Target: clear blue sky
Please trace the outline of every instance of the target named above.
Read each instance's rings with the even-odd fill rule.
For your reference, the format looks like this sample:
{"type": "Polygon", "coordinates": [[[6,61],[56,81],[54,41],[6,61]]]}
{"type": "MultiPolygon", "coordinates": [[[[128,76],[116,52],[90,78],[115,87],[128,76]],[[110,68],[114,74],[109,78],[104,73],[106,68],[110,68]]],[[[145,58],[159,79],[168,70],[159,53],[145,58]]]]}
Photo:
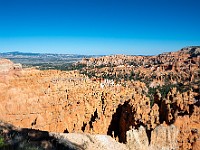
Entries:
{"type": "Polygon", "coordinates": [[[67,53],[86,54],[156,54],[168,51],[178,50],[183,47],[191,45],[200,45],[200,12],[199,8],[200,4],[200,0],[0,0],[0,52],[12,51],[33,52],[67,53]]]}

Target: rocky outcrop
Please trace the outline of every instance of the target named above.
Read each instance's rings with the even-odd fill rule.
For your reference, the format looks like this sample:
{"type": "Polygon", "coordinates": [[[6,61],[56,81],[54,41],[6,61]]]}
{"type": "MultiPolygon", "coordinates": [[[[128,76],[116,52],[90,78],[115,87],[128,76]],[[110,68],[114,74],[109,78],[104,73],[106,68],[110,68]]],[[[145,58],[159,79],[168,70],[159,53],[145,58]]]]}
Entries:
{"type": "Polygon", "coordinates": [[[125,144],[119,143],[114,140],[114,139],[109,136],[105,135],[93,135],[89,134],[73,133],[66,134],[56,133],[51,133],[49,134],[57,139],[58,139],[59,143],[61,143],[65,145],[67,145],[73,148],[73,149],[82,150],[114,150],[112,149],[119,150],[128,150],[128,149],[125,144]],[[67,142],[70,141],[71,143],[67,142]],[[74,144],[71,144],[72,143],[74,144]]]}
{"type": "Polygon", "coordinates": [[[71,145],[75,146],[75,144],[71,142],[66,140],[67,145],[58,142],[58,141],[55,137],[51,136],[47,131],[41,131],[32,129],[22,128],[17,128],[12,125],[5,123],[0,121],[0,149],[5,150],[18,150],[27,149],[25,150],[32,149],[52,150],[58,150],[56,149],[63,150],[67,150],[65,149],[72,150],[76,150],[71,145]]]}
{"type": "Polygon", "coordinates": [[[172,150],[178,150],[179,148],[177,137],[179,133],[179,131],[177,127],[173,125],[168,126],[160,125],[158,126],[151,132],[151,136],[150,149],[154,150],[155,149],[170,150],[174,149],[172,150]]]}
{"type": "Polygon", "coordinates": [[[4,59],[0,59],[0,73],[6,73],[13,69],[13,64],[14,66],[13,62],[9,61],[11,60],[4,59]]]}
{"type": "MultiPolygon", "coordinates": [[[[152,132],[150,144],[149,145],[148,136],[146,133],[145,128],[141,126],[138,130],[134,130],[134,129],[127,131],[127,144],[118,143],[114,139],[109,136],[105,135],[95,135],[80,133],[56,133],[24,128],[17,128],[9,124],[4,123],[0,121],[0,137],[1,141],[0,148],[3,149],[32,149],[36,148],[39,149],[52,150],[57,149],[62,150],[66,149],[73,150],[110,150],[114,149],[119,150],[147,150],[145,149],[154,150],[158,150],[162,149],[164,150],[177,149],[177,145],[176,138],[178,132],[175,126],[159,126],[152,132]]],[[[198,147],[197,143],[195,143],[194,147],[198,147]]]]}
{"type": "Polygon", "coordinates": [[[22,69],[22,65],[18,63],[19,64],[15,64],[11,61],[7,59],[0,59],[0,74],[5,74],[11,72],[9,71],[20,70],[22,69]]]}
{"type": "Polygon", "coordinates": [[[127,131],[127,146],[130,148],[128,149],[137,150],[162,150],[169,150],[173,149],[174,150],[179,149],[177,139],[178,134],[178,130],[174,125],[166,126],[160,125],[150,132],[147,132],[145,128],[141,126],[140,126],[138,130],[134,129],[127,131]]]}
{"type": "Polygon", "coordinates": [[[181,52],[188,53],[193,56],[195,56],[200,55],[200,46],[191,46],[189,47],[188,47],[181,49],[181,52]]]}
{"type": "Polygon", "coordinates": [[[149,149],[149,142],[150,142],[147,135],[146,130],[144,127],[140,126],[138,130],[136,129],[134,129],[127,131],[127,146],[129,149],[138,150],[145,150],[149,149]]]}

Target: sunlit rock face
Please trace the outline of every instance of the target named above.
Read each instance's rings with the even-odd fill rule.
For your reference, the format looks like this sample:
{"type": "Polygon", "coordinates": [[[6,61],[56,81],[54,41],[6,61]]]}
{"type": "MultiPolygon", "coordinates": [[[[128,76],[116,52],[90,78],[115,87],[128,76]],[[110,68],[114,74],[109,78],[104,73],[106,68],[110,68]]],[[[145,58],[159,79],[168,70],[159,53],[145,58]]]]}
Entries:
{"type": "Polygon", "coordinates": [[[173,125],[168,126],[160,125],[150,132],[147,132],[145,128],[141,126],[140,126],[138,130],[134,129],[127,131],[127,147],[128,145],[129,149],[138,150],[148,150],[146,149],[153,150],[157,150],[161,149],[166,150],[174,149],[179,149],[177,140],[178,132],[178,128],[173,125]]]}
{"type": "Polygon", "coordinates": [[[5,59],[0,59],[0,74],[5,74],[14,69],[13,65],[14,67],[14,63],[9,60],[5,59]]]}
{"type": "Polygon", "coordinates": [[[22,69],[22,65],[20,64],[15,64],[11,61],[7,59],[0,59],[0,74],[5,74],[10,72],[11,71],[21,70],[22,69]]]}

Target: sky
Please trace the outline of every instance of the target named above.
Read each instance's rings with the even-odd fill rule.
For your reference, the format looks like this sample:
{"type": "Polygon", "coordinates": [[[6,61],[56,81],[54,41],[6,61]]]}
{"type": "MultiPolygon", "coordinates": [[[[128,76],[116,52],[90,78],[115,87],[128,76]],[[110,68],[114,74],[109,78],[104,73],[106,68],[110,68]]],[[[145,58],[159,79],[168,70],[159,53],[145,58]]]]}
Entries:
{"type": "Polygon", "coordinates": [[[200,4],[200,0],[0,0],[0,52],[8,52],[12,51],[31,52],[54,53],[77,54],[86,54],[103,55],[118,54],[141,55],[152,55],[170,51],[175,51],[187,46],[200,45],[200,13],[199,8],[200,4]]]}

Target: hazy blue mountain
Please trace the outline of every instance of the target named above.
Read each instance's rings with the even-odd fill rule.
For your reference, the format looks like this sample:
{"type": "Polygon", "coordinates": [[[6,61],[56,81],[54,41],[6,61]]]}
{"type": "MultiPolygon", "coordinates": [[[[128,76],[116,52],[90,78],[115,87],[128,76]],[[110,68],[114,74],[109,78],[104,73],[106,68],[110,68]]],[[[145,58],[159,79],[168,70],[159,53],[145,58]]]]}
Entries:
{"type": "Polygon", "coordinates": [[[4,58],[9,59],[15,63],[20,63],[25,67],[29,67],[36,66],[41,69],[58,69],[65,70],[65,68],[71,64],[81,60],[82,58],[99,57],[95,55],[88,55],[70,54],[66,54],[40,53],[21,52],[17,51],[12,51],[14,52],[8,52],[0,53],[0,58],[4,58]]]}

